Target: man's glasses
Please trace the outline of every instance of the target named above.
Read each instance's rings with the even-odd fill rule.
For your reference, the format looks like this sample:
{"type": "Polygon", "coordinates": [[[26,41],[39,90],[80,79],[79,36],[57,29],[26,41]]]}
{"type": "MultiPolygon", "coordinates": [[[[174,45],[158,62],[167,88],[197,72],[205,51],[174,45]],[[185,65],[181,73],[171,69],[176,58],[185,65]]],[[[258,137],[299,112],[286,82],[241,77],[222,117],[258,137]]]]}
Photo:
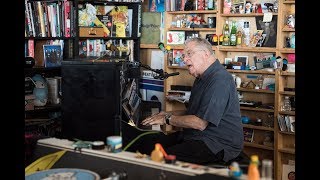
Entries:
{"type": "Polygon", "coordinates": [[[196,52],[200,51],[204,51],[202,48],[201,50],[189,51],[183,54],[182,55],[183,60],[185,58],[191,58],[196,52]]]}

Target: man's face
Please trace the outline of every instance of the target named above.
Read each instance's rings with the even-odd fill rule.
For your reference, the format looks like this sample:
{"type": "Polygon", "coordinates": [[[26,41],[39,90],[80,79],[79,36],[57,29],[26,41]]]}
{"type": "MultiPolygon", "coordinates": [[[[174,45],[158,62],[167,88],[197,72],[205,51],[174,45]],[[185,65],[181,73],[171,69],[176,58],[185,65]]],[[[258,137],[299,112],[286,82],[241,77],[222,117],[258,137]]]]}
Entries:
{"type": "Polygon", "coordinates": [[[193,42],[191,42],[187,44],[184,49],[184,55],[183,60],[187,67],[189,71],[189,75],[190,74],[195,77],[197,77],[203,73],[204,72],[205,64],[204,65],[205,59],[204,60],[206,51],[203,49],[198,48],[200,47],[196,47],[196,44],[193,42]]]}

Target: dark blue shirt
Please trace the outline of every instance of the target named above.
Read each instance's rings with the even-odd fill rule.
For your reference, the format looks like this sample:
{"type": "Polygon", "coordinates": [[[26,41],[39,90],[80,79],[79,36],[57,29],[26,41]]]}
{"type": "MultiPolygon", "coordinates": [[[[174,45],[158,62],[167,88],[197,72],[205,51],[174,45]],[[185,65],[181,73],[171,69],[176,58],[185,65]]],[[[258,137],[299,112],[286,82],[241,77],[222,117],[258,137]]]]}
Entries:
{"type": "Polygon", "coordinates": [[[183,131],[185,139],[201,140],[206,143],[210,150],[215,154],[224,149],[224,161],[228,161],[238,156],[243,147],[243,129],[241,120],[240,107],[236,87],[233,79],[230,73],[222,66],[217,59],[201,76],[195,79],[191,92],[189,103],[187,110],[187,115],[194,115],[208,122],[206,129],[202,131],[194,129],[185,128],[183,131]]]}

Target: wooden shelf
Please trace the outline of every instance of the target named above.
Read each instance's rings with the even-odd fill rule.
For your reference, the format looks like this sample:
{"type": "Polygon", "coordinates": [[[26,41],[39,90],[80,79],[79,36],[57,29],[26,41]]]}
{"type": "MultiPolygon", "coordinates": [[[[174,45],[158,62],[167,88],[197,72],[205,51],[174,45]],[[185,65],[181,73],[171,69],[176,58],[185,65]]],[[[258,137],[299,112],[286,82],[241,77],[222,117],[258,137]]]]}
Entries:
{"type": "Polygon", "coordinates": [[[295,4],[295,0],[286,0],[282,3],[285,4],[295,4]]]}
{"type": "Polygon", "coordinates": [[[247,124],[243,124],[243,127],[253,129],[261,130],[270,131],[274,131],[274,128],[267,127],[263,126],[258,126],[247,124]]]}
{"type": "Polygon", "coordinates": [[[45,112],[59,110],[61,109],[61,105],[59,104],[55,105],[50,105],[40,106],[36,106],[35,105],[34,110],[27,110],[24,112],[36,112],[34,113],[39,112],[45,112]]]}
{"type": "Polygon", "coordinates": [[[270,90],[260,89],[256,89],[242,88],[237,88],[238,91],[249,92],[263,93],[267,93],[274,94],[275,92],[270,90]]]}
{"type": "Polygon", "coordinates": [[[295,92],[287,91],[280,91],[279,94],[284,95],[288,95],[295,96],[295,92]]]}
{"type": "MultiPolygon", "coordinates": [[[[222,17],[251,17],[264,16],[264,13],[251,13],[247,14],[221,14],[222,17]]],[[[279,14],[277,13],[273,13],[272,12],[273,16],[277,16],[279,14]]]]}
{"type": "Polygon", "coordinates": [[[273,147],[262,145],[254,143],[248,142],[244,142],[244,146],[252,147],[257,148],[268,150],[274,151],[273,150],[275,149],[273,147]]]}
{"type": "Polygon", "coordinates": [[[295,53],[295,48],[282,48],[278,50],[282,53],[291,53],[289,54],[294,53],[295,53]]]}
{"type": "Polygon", "coordinates": [[[218,50],[228,52],[232,51],[230,52],[263,52],[267,53],[268,52],[272,53],[276,52],[276,48],[266,47],[246,47],[230,46],[225,46],[219,45],[218,48],[218,50]]]}
{"type": "Polygon", "coordinates": [[[295,76],[295,72],[291,72],[281,71],[280,75],[285,76],[295,76]]]}
{"type": "Polygon", "coordinates": [[[279,114],[286,115],[290,115],[295,116],[295,111],[279,111],[279,114]]]}
{"type": "Polygon", "coordinates": [[[217,12],[217,10],[197,10],[193,11],[167,11],[168,14],[216,14],[217,12]]]}
{"type": "Polygon", "coordinates": [[[158,44],[140,44],[140,48],[144,48],[153,49],[159,49],[158,44]]]}
{"type": "Polygon", "coordinates": [[[228,69],[226,70],[232,73],[238,73],[253,74],[262,74],[275,75],[275,72],[274,71],[270,72],[272,71],[260,70],[240,70],[228,69]]]}
{"type": "Polygon", "coordinates": [[[272,112],[273,114],[274,110],[272,109],[258,108],[246,107],[240,106],[240,109],[243,110],[253,111],[266,112],[272,112]]]}
{"type": "Polygon", "coordinates": [[[280,134],[292,135],[296,135],[295,134],[294,132],[283,131],[279,131],[280,134]]]}
{"type": "Polygon", "coordinates": [[[282,153],[296,154],[295,153],[295,149],[293,148],[279,148],[278,151],[282,153]]]}
{"type": "Polygon", "coordinates": [[[286,32],[295,32],[295,28],[285,27],[281,29],[283,30],[281,31],[286,32]]]}
{"type": "Polygon", "coordinates": [[[216,31],[216,28],[182,28],[174,27],[172,28],[168,28],[168,30],[173,31],[216,31]]]}

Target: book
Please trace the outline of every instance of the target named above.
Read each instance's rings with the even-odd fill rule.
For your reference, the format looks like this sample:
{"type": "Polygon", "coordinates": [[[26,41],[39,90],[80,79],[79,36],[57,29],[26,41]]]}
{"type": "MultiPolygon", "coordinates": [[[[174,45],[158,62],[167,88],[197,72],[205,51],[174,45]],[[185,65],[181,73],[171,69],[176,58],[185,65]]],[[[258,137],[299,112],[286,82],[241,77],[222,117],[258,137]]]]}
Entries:
{"type": "Polygon", "coordinates": [[[61,66],[61,62],[63,58],[62,55],[62,49],[61,45],[43,45],[44,59],[44,66],[47,67],[56,67],[61,66]]]}
{"type": "Polygon", "coordinates": [[[165,1],[163,0],[149,0],[149,11],[152,12],[164,12],[165,10],[165,1]]]}
{"type": "Polygon", "coordinates": [[[142,23],[141,30],[142,28],[141,40],[141,44],[157,44],[160,42],[161,32],[161,13],[155,12],[143,12],[142,15],[142,23]]]}
{"type": "Polygon", "coordinates": [[[171,65],[176,66],[180,66],[182,67],[186,65],[184,64],[182,55],[184,54],[184,51],[180,49],[173,49],[173,64],[171,65]]]}
{"type": "Polygon", "coordinates": [[[112,37],[129,37],[129,28],[130,30],[129,24],[128,11],[128,7],[126,6],[117,6],[113,8],[109,14],[110,15],[112,16],[112,37]]]}
{"type": "Polygon", "coordinates": [[[167,31],[167,44],[174,45],[180,45],[184,44],[185,38],[185,32],[183,31],[167,31]]]}

